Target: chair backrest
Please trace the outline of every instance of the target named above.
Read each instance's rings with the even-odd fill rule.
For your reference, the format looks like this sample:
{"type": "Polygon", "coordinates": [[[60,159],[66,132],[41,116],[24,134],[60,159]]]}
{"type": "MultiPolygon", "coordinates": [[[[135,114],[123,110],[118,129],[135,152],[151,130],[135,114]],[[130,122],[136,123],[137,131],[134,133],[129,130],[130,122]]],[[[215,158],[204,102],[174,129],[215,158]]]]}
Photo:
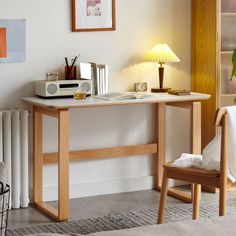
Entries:
{"type": "Polygon", "coordinates": [[[222,122],[222,119],[225,114],[226,116],[226,108],[224,107],[217,109],[215,117],[215,122],[214,122],[216,126],[221,126],[222,122]]]}
{"type": "Polygon", "coordinates": [[[222,183],[226,181],[227,177],[227,155],[228,151],[227,144],[227,134],[228,130],[227,123],[227,115],[226,108],[222,107],[224,108],[219,108],[216,113],[215,120],[215,124],[216,126],[220,126],[222,127],[221,132],[221,146],[220,165],[220,177],[222,181],[221,181],[222,183]]]}

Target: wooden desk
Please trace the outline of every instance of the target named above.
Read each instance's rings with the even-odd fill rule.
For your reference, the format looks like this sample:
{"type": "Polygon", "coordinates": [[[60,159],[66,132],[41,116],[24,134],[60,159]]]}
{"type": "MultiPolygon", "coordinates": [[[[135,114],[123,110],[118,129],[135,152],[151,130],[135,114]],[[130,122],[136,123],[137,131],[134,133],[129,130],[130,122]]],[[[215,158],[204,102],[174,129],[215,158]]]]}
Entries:
{"type": "MultiPolygon", "coordinates": [[[[162,166],[165,161],[165,110],[167,105],[191,109],[191,152],[197,154],[201,153],[201,101],[209,98],[210,96],[205,94],[193,93],[191,95],[181,96],[169,95],[170,94],[154,94],[154,98],[126,100],[112,102],[100,100],[90,97],[84,100],[66,99],[44,99],[36,97],[26,97],[22,99],[33,106],[33,128],[34,164],[33,191],[34,195],[33,200],[35,204],[38,208],[49,216],[58,221],[68,220],[69,216],[69,161],[73,161],[109,158],[134,155],[151,154],[156,154],[156,186],[159,191],[161,186],[162,176],[162,166]],[[157,108],[156,118],[157,122],[157,139],[154,143],[141,145],[116,147],[91,150],[69,151],[69,109],[76,108],[100,107],[122,105],[131,105],[133,104],[154,104],[157,108]],[[42,175],[43,165],[49,163],[58,163],[58,209],[53,208],[43,201],[42,187],[42,175]],[[43,124],[42,119],[43,115],[47,115],[58,119],[58,153],[43,153],[42,143],[42,128],[43,124]]],[[[191,201],[191,196],[178,191],[174,189],[170,189],[169,194],[186,201],[191,201]]]]}

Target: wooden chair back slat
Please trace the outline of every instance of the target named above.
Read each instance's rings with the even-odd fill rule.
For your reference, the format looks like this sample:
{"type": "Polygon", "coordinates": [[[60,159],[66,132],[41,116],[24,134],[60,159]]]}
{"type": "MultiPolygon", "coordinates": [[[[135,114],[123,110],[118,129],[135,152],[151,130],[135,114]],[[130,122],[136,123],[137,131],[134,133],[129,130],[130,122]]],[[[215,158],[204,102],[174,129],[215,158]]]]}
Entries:
{"type": "Polygon", "coordinates": [[[224,106],[223,108],[219,108],[216,113],[215,117],[215,121],[214,122],[216,126],[221,126],[222,119],[223,117],[226,113],[226,109],[224,106]]]}

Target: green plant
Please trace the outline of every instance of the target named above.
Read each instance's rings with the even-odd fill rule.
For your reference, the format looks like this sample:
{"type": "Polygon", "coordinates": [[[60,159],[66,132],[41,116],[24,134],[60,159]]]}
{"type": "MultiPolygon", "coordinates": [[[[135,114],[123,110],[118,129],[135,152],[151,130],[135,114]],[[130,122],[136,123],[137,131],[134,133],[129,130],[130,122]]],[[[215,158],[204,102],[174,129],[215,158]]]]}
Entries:
{"type": "Polygon", "coordinates": [[[230,79],[231,80],[234,78],[236,78],[236,50],[235,48],[233,52],[232,61],[233,67],[230,79]]]}

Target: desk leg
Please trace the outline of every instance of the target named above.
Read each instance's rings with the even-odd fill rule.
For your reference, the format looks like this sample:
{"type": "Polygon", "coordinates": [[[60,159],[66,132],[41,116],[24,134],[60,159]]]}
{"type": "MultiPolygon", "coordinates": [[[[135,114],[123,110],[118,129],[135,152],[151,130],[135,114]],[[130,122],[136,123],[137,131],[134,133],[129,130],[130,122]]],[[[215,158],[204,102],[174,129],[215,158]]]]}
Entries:
{"type": "Polygon", "coordinates": [[[33,184],[34,202],[36,207],[44,213],[50,217],[57,221],[63,221],[68,220],[69,216],[69,109],[61,110],[52,110],[34,106],[33,109],[33,133],[34,141],[33,139],[34,157],[34,171],[33,184]],[[43,149],[42,145],[43,141],[42,133],[43,121],[43,115],[46,115],[58,118],[58,183],[58,209],[55,208],[43,201],[43,183],[42,179],[43,171],[43,149]]]}
{"type": "Polygon", "coordinates": [[[156,184],[157,190],[161,190],[160,189],[162,183],[163,171],[163,165],[165,162],[165,128],[166,108],[166,104],[164,103],[158,103],[157,106],[157,145],[158,147],[156,159],[156,184]]]}
{"type": "Polygon", "coordinates": [[[191,112],[191,152],[195,154],[201,154],[201,103],[199,102],[193,102],[191,112]]]}
{"type": "Polygon", "coordinates": [[[58,129],[58,186],[58,202],[58,217],[59,221],[63,221],[68,219],[69,217],[69,111],[67,110],[59,110],[58,129]]]}
{"type": "MultiPolygon", "coordinates": [[[[196,154],[201,154],[201,102],[194,102],[192,103],[191,114],[191,153],[196,154]]],[[[195,196],[195,192],[194,194],[195,189],[200,189],[199,185],[195,184],[192,184],[191,189],[192,187],[192,192],[191,196],[193,201],[193,196],[195,196]]],[[[196,197],[200,200],[201,195],[198,194],[196,194],[200,196],[196,197]]],[[[197,208],[200,206],[196,205],[198,206],[193,206],[197,208]]],[[[198,213],[198,210],[197,211],[198,213]]]]}
{"type": "Polygon", "coordinates": [[[38,203],[42,202],[42,180],[43,162],[42,143],[42,114],[37,112],[36,111],[34,106],[33,109],[33,150],[34,154],[33,167],[33,202],[38,203]]]}

